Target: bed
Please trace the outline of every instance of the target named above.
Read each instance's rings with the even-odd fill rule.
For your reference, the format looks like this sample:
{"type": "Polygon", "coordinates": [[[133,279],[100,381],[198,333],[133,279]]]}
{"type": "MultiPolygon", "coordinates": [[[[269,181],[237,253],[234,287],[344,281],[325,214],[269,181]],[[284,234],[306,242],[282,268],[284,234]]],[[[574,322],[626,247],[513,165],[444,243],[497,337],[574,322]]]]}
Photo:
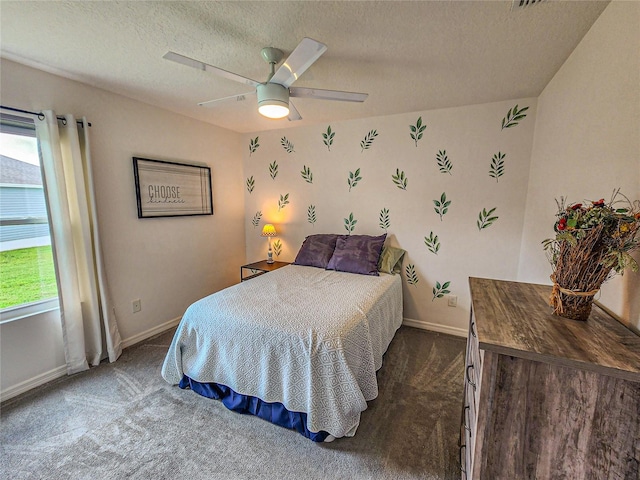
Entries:
{"type": "Polygon", "coordinates": [[[250,413],[282,426],[293,428],[314,441],[326,441],[355,434],[367,402],[378,396],[376,372],[382,365],[383,356],[402,321],[402,295],[401,276],[385,273],[366,275],[293,264],[233,286],[197,301],[187,309],[177,329],[162,368],[162,376],[166,381],[208,397],[221,399],[227,407],[242,413],[250,413]]]}

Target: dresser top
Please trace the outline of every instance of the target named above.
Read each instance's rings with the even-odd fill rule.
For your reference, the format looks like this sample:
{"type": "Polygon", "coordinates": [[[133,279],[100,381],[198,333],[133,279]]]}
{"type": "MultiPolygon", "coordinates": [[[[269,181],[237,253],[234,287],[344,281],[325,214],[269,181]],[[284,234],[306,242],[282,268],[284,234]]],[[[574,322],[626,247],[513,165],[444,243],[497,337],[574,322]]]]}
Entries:
{"type": "Polygon", "coordinates": [[[633,381],[640,382],[640,337],[594,304],[588,321],[573,320],[553,315],[549,302],[551,286],[471,277],[469,281],[476,332],[481,349],[526,359],[592,371],[633,381]]]}

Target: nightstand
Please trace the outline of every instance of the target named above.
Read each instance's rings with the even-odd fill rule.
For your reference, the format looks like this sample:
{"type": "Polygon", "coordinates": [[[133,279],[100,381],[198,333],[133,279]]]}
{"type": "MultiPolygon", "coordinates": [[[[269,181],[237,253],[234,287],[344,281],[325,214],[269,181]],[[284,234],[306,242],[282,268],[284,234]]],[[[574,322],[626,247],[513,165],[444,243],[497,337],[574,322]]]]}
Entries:
{"type": "Polygon", "coordinates": [[[245,281],[268,272],[281,268],[290,264],[289,262],[285,262],[275,261],[270,264],[265,260],[260,261],[244,265],[240,267],[240,273],[241,281],[245,281]],[[243,270],[248,269],[252,272],[250,276],[244,277],[243,274],[243,270]]]}

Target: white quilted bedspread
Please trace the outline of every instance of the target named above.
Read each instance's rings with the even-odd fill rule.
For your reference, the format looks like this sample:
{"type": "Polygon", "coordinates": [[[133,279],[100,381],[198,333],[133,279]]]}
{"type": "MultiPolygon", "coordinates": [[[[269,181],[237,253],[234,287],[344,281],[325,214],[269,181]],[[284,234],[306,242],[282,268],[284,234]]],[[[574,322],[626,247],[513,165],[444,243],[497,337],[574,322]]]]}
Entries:
{"type": "Polygon", "coordinates": [[[307,426],[312,432],[325,431],[336,437],[353,436],[359,424],[361,412],[367,408],[366,402],[378,396],[376,372],[382,365],[382,357],[402,321],[402,292],[400,275],[367,276],[326,270],[310,267],[290,265],[231,287],[197,301],[187,309],[177,330],[162,367],[162,375],[167,382],[177,384],[184,374],[200,382],[214,382],[226,385],[239,393],[257,397],[268,402],[281,402],[288,410],[308,413],[307,426]]]}

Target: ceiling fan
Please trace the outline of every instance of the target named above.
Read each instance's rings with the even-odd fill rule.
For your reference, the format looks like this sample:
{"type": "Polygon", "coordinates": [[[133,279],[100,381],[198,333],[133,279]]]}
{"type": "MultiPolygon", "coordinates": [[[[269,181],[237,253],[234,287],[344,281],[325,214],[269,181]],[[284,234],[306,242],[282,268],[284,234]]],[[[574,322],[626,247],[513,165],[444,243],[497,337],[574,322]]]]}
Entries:
{"type": "Polygon", "coordinates": [[[242,101],[249,95],[257,94],[259,113],[269,118],[283,118],[287,116],[290,121],[301,120],[301,116],[291,101],[289,97],[300,97],[353,102],[364,102],[369,94],[290,86],[328,49],[326,45],[309,38],[304,38],[276,71],[275,66],[283,59],[283,51],[273,47],[266,47],[261,50],[261,56],[270,65],[270,74],[265,82],[260,82],[170,51],[165,54],[162,58],[201,70],[207,71],[224,78],[232,80],[254,87],[254,91],[246,93],[199,103],[198,105],[208,107],[212,106],[219,102],[231,100],[242,101]]]}

